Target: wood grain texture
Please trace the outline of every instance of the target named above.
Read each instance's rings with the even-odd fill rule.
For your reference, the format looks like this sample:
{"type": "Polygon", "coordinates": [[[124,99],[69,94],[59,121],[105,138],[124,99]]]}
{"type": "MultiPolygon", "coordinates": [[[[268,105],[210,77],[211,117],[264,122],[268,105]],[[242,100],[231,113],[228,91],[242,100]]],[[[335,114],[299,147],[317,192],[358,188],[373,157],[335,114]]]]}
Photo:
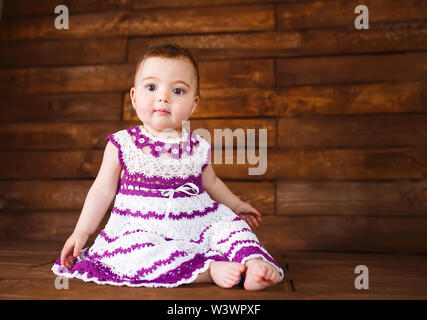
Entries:
{"type": "Polygon", "coordinates": [[[357,182],[349,181],[336,182],[332,181],[306,182],[298,182],[278,181],[276,195],[277,202],[276,215],[294,216],[311,215],[315,216],[332,215],[354,216],[367,215],[386,217],[415,215],[420,216],[427,216],[427,180],[417,181],[405,181],[380,182],[370,181],[357,182]]]}
{"type": "Polygon", "coordinates": [[[427,217],[407,217],[355,216],[304,216],[300,217],[265,217],[262,225],[257,232],[260,241],[273,251],[331,251],[354,252],[377,252],[410,253],[422,253],[426,251],[427,236],[424,231],[427,223],[427,217]]]}
{"type": "Polygon", "coordinates": [[[423,52],[417,53],[374,55],[344,56],[335,56],[308,58],[289,58],[277,60],[277,82],[279,86],[300,85],[308,85],[362,83],[379,82],[399,82],[423,80],[427,80],[427,70],[425,67],[425,62],[427,58],[427,53],[423,52]]]}
{"type": "Polygon", "coordinates": [[[92,122],[84,123],[65,122],[59,123],[49,122],[37,123],[20,123],[19,124],[7,123],[0,132],[2,133],[1,146],[5,149],[26,150],[30,149],[47,150],[73,150],[96,149],[104,150],[107,143],[106,138],[107,136],[120,130],[128,128],[138,124],[136,123],[108,122],[92,122]]]}
{"type": "Polygon", "coordinates": [[[98,13],[78,13],[73,15],[72,26],[67,30],[53,28],[54,18],[42,16],[19,17],[12,19],[3,19],[0,28],[0,41],[21,40],[87,38],[126,37],[130,36],[193,33],[195,29],[202,33],[241,31],[274,30],[274,6],[269,4],[265,5],[255,4],[250,5],[186,8],[177,8],[173,10],[165,9],[148,9],[136,11],[123,10],[109,11],[98,13]]]}
{"type": "Polygon", "coordinates": [[[77,179],[86,178],[86,179],[95,177],[101,165],[103,155],[103,151],[32,151],[17,151],[13,152],[0,152],[0,161],[1,165],[9,169],[3,172],[2,179],[50,179],[71,177],[77,179]]]}
{"type": "Polygon", "coordinates": [[[310,115],[323,115],[377,114],[398,114],[414,112],[427,112],[427,82],[410,82],[408,83],[384,83],[362,84],[350,84],[314,86],[300,86],[279,88],[267,92],[264,100],[260,99],[260,104],[265,103],[264,115],[269,116],[276,116],[287,117],[310,115]]]}
{"type": "Polygon", "coordinates": [[[144,1],[132,0],[132,9],[143,9],[155,7],[169,8],[184,7],[212,6],[223,5],[229,5],[240,4],[245,5],[255,3],[277,3],[282,2],[305,1],[303,0],[177,0],[173,1],[169,0],[150,0],[144,1]]]}
{"type": "Polygon", "coordinates": [[[77,65],[105,64],[126,63],[126,51],[127,39],[123,38],[111,38],[107,39],[76,39],[60,40],[28,41],[10,41],[0,43],[0,67],[27,67],[50,66],[77,65]]]}
{"type": "MultiPolygon", "coordinates": [[[[105,121],[120,121],[121,117],[121,109],[122,93],[110,93],[82,93],[78,94],[74,93],[64,94],[40,94],[20,95],[0,96],[0,121],[4,123],[14,123],[19,127],[18,122],[36,123],[41,122],[61,123],[59,126],[63,125],[62,122],[67,122],[71,121],[78,122],[105,121]]],[[[5,145],[0,143],[3,147],[5,145]]]]}
{"type": "Polygon", "coordinates": [[[370,115],[322,117],[307,117],[291,119],[287,118],[280,118],[278,124],[278,139],[280,148],[286,148],[290,147],[297,148],[328,148],[332,147],[339,148],[353,148],[368,147],[381,148],[405,146],[427,146],[427,114],[414,114],[412,115],[402,114],[396,115],[370,115]]]}
{"type": "Polygon", "coordinates": [[[232,86],[233,87],[253,87],[251,86],[268,87],[274,85],[275,81],[274,76],[274,61],[271,59],[260,59],[258,60],[240,60],[218,61],[202,61],[199,63],[200,77],[200,85],[205,88],[224,87],[232,86]]]}
{"type": "Polygon", "coordinates": [[[427,148],[423,147],[403,147],[399,148],[390,148],[342,149],[320,150],[307,150],[303,149],[293,150],[281,150],[274,152],[269,152],[268,159],[268,168],[265,179],[273,178],[277,180],[285,179],[322,180],[378,180],[401,179],[424,179],[427,175],[427,148]]]}
{"type": "Polygon", "coordinates": [[[423,50],[427,49],[427,25],[422,22],[413,22],[411,23],[392,23],[385,25],[376,26],[367,32],[356,32],[352,30],[340,29],[336,30],[324,29],[314,29],[294,31],[265,31],[245,33],[244,32],[220,34],[159,36],[149,37],[138,37],[129,39],[129,50],[128,61],[136,63],[141,54],[151,45],[169,42],[176,43],[190,49],[201,60],[262,58],[271,56],[279,57],[307,56],[341,54],[351,54],[362,53],[408,51],[423,50]]]}
{"type": "Polygon", "coordinates": [[[279,30],[285,30],[330,27],[338,27],[351,29],[357,32],[354,26],[354,21],[357,15],[354,12],[356,7],[361,4],[366,5],[369,10],[369,18],[370,28],[374,25],[382,23],[414,21],[424,21],[427,10],[427,6],[425,2],[416,0],[397,0],[393,1],[385,0],[366,0],[362,3],[357,0],[336,0],[338,1],[323,0],[319,1],[314,1],[287,3],[279,4],[277,8],[277,24],[279,30]]]}
{"type": "MultiPolygon", "coordinates": [[[[54,8],[59,5],[57,1],[53,0],[39,0],[35,6],[31,1],[23,0],[16,0],[12,1],[4,1],[3,10],[4,17],[51,15],[54,13],[54,8]]],[[[67,6],[70,13],[91,12],[113,11],[127,9],[131,7],[132,0],[63,0],[60,4],[67,6]]]]}
{"type": "Polygon", "coordinates": [[[69,280],[69,290],[57,290],[54,285],[56,277],[50,270],[52,260],[57,258],[63,242],[17,240],[13,240],[0,250],[0,283],[1,299],[52,299],[56,300],[75,299],[118,299],[171,300],[176,300],[177,297],[196,300],[211,300],[214,295],[216,299],[233,300],[298,300],[317,299],[321,300],[340,299],[371,300],[380,299],[426,299],[427,278],[424,266],[427,262],[427,257],[423,255],[393,254],[345,253],[341,252],[290,252],[274,254],[274,258],[281,267],[289,266],[286,272],[286,280],[266,290],[252,292],[236,287],[230,290],[225,290],[213,284],[192,284],[171,289],[163,288],[152,289],[146,288],[115,287],[111,286],[107,287],[74,279],[69,280]],[[354,286],[355,266],[365,264],[369,268],[370,290],[356,290],[354,286]],[[292,278],[295,290],[288,283],[292,278]]]}
{"type": "MultiPolygon", "coordinates": [[[[282,2],[303,1],[305,0],[272,0],[268,1],[264,0],[173,0],[145,0],[143,1],[137,0],[65,0],[61,3],[66,6],[74,13],[91,12],[114,11],[127,9],[138,10],[153,8],[167,8],[190,7],[197,7],[240,4],[244,5],[271,2],[269,3],[282,2]]],[[[53,9],[59,4],[54,0],[39,0],[36,6],[26,0],[15,0],[4,2],[3,15],[6,17],[44,15],[52,15],[53,9]]]]}
{"type": "Polygon", "coordinates": [[[81,66],[69,67],[35,68],[6,69],[0,75],[0,94],[5,95],[51,93],[62,93],[120,91],[128,90],[133,82],[132,78],[134,75],[134,66],[130,65],[117,64],[115,65],[81,66]]]}
{"type": "Polygon", "coordinates": [[[262,168],[262,163],[247,157],[245,164],[237,164],[237,153],[229,154],[223,153],[223,157],[216,157],[214,153],[211,162],[218,176],[228,179],[273,180],[277,181],[290,179],[311,181],[328,180],[338,181],[347,180],[361,180],[365,181],[374,180],[407,179],[425,179],[427,175],[427,149],[423,147],[403,147],[399,148],[383,148],[337,149],[311,150],[302,148],[289,150],[283,149],[267,150],[266,171],[257,175],[249,174],[249,168],[262,168]],[[250,164],[250,160],[255,164],[250,164]]]}

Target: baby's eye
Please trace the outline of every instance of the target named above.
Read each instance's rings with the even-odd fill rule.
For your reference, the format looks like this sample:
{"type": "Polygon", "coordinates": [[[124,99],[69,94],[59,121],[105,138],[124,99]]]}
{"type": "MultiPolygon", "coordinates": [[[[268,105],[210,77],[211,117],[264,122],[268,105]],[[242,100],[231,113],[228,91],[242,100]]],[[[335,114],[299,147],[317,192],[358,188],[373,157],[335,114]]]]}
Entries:
{"type": "Polygon", "coordinates": [[[149,91],[154,91],[155,90],[155,86],[153,84],[149,84],[144,87],[149,91]]]}
{"type": "Polygon", "coordinates": [[[185,93],[186,92],[182,89],[180,88],[176,88],[172,91],[176,94],[181,95],[185,93]]]}

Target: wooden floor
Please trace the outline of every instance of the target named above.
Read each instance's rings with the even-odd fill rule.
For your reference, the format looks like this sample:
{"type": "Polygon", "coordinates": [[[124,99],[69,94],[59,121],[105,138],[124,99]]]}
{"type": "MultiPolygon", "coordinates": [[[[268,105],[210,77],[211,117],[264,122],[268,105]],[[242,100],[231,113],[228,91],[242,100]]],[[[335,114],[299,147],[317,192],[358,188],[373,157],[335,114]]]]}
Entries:
{"type": "Polygon", "coordinates": [[[232,300],[259,299],[265,300],[308,299],[417,299],[427,299],[427,255],[407,255],[317,252],[287,252],[280,254],[271,253],[283,267],[287,266],[286,276],[294,285],[289,280],[263,291],[249,292],[237,286],[231,289],[223,289],[211,284],[192,284],[169,289],[165,288],[139,288],[104,286],[73,279],[69,280],[69,289],[57,290],[54,284],[56,277],[50,270],[52,263],[45,264],[57,258],[64,243],[54,243],[43,241],[13,240],[3,241],[0,246],[0,299],[139,299],[178,300],[189,299],[204,300],[219,299],[232,300]],[[366,265],[369,270],[369,290],[355,290],[354,282],[357,275],[354,268],[358,265],[366,265]]]}

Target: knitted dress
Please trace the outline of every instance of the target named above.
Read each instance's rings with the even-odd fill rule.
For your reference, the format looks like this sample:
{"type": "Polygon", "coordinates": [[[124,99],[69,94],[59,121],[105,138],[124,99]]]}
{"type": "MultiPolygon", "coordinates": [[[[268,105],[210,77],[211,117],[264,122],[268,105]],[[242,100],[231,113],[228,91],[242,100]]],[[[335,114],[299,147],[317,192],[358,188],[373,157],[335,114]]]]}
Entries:
{"type": "Polygon", "coordinates": [[[97,236],[92,246],[82,249],[71,269],[64,266],[62,270],[59,257],[51,269],[56,275],[118,286],[125,285],[135,287],[175,287],[193,282],[199,274],[207,270],[212,261],[232,261],[244,264],[247,259],[259,257],[273,264],[280,274],[280,282],[285,277],[282,269],[259,242],[247,223],[241,219],[229,208],[223,204],[214,201],[202,187],[202,171],[210,163],[211,147],[209,143],[198,135],[183,128],[182,138],[166,139],[154,137],[141,125],[132,128],[121,130],[106,138],[118,148],[118,157],[123,170],[109,219],[103,230],[97,236]]]}

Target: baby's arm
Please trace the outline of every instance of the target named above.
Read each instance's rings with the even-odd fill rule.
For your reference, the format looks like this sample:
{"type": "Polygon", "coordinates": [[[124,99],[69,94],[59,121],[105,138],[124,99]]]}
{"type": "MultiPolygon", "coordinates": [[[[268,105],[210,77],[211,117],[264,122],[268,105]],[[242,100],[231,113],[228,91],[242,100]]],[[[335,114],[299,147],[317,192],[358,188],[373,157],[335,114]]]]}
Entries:
{"type": "Polygon", "coordinates": [[[235,195],[230,191],[228,187],[224,184],[222,180],[217,177],[211,164],[209,163],[202,173],[202,184],[203,188],[207,191],[213,200],[220,203],[224,204],[234,211],[242,204],[242,201],[235,195]]]}
{"type": "Polygon", "coordinates": [[[212,199],[227,206],[243,219],[253,228],[258,226],[261,219],[261,214],[254,208],[248,203],[241,200],[229,190],[229,188],[224,184],[222,180],[217,177],[211,164],[209,163],[202,173],[202,184],[203,188],[208,192],[212,199]]]}
{"type": "Polygon", "coordinates": [[[121,170],[121,166],[118,159],[118,150],[109,140],[105,149],[102,163],[98,174],[87,195],[80,217],[74,231],[80,232],[84,232],[89,234],[93,234],[102,220],[111,203],[115,196],[117,189],[121,170]]]}
{"type": "Polygon", "coordinates": [[[61,264],[70,266],[68,259],[72,256],[77,257],[89,236],[95,232],[98,227],[115,196],[121,171],[121,166],[118,157],[118,149],[109,141],[105,149],[102,163],[99,172],[86,197],[84,205],[78,221],[73,233],[66,242],[61,253],[61,264]]]}

